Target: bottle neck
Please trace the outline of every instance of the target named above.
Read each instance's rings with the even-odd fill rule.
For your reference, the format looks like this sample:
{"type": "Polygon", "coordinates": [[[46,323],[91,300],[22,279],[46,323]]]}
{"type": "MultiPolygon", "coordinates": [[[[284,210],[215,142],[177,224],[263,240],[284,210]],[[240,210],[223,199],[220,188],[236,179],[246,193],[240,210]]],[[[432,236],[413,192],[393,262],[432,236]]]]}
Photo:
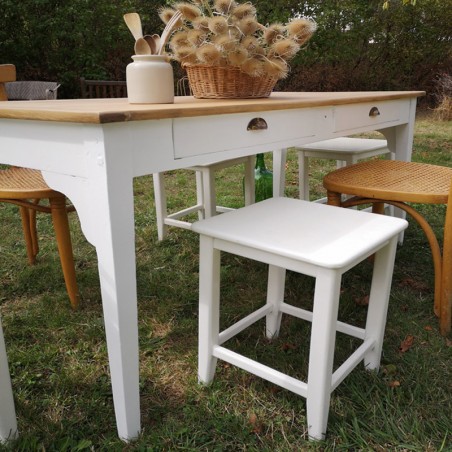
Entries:
{"type": "Polygon", "coordinates": [[[266,170],[266,168],[264,158],[264,154],[262,153],[258,153],[260,154],[256,154],[256,160],[255,169],[266,170]]]}

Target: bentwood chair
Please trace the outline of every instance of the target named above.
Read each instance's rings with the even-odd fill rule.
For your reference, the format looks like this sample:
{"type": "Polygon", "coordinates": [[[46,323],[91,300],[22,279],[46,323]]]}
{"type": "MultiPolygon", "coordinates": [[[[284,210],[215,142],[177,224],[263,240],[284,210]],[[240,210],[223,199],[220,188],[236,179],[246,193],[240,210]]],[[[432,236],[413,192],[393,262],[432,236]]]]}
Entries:
{"type": "MultiPolygon", "coordinates": [[[[23,230],[29,263],[34,265],[39,250],[36,226],[36,211],[51,213],[65,282],[72,307],[77,308],[80,298],[76,280],[71,240],[67,212],[75,210],[72,206],[66,207],[66,198],[62,193],[52,190],[45,182],[40,171],[17,167],[10,167],[0,171],[0,202],[15,204],[20,207],[23,230]],[[48,199],[48,205],[41,204],[41,200],[48,199]]],[[[31,90],[26,88],[26,82],[21,82],[20,90],[16,89],[18,85],[8,87],[7,83],[15,81],[16,75],[15,65],[0,65],[0,101],[8,101],[7,94],[9,90],[16,93],[27,93],[35,98],[47,99],[50,90],[55,88],[33,85],[31,90]]]]}
{"type": "Polygon", "coordinates": [[[435,275],[434,312],[439,318],[441,335],[447,335],[451,329],[452,281],[452,202],[452,168],[422,163],[408,162],[393,160],[375,160],[362,162],[333,171],[324,177],[323,184],[327,190],[328,204],[338,206],[348,207],[363,204],[372,204],[374,212],[382,213],[382,207],[384,203],[393,205],[402,209],[409,214],[416,220],[426,234],[432,252],[435,275]],[[443,251],[442,252],[434,231],[427,221],[413,206],[407,203],[430,204],[448,204],[444,229],[443,251]],[[341,194],[351,195],[351,199],[341,200],[341,194]]]}

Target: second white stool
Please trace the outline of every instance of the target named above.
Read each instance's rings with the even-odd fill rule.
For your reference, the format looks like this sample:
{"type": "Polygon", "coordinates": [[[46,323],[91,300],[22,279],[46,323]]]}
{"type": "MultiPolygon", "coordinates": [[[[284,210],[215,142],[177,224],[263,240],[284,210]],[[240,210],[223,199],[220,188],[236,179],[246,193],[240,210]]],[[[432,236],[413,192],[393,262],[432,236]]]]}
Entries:
{"type": "MultiPolygon", "coordinates": [[[[336,160],[338,168],[356,163],[360,160],[376,156],[383,155],[387,158],[393,158],[391,151],[388,149],[386,140],[376,139],[341,137],[305,145],[296,149],[298,153],[299,175],[299,198],[310,201],[309,176],[309,158],[329,159],[336,160]]],[[[322,198],[315,201],[316,202],[326,203],[326,198],[322,198]]]]}
{"type": "Polygon", "coordinates": [[[192,223],[180,219],[192,213],[198,212],[198,219],[208,218],[215,215],[218,212],[225,212],[233,209],[228,207],[216,205],[215,176],[215,172],[221,169],[241,164],[244,164],[244,180],[245,206],[254,203],[254,168],[255,156],[244,157],[211,163],[206,165],[194,166],[186,169],[196,172],[196,189],[197,199],[196,204],[174,213],[168,214],[166,192],[164,182],[164,173],[157,173],[153,174],[153,179],[158,239],[163,240],[167,233],[168,226],[173,226],[191,230],[192,223]]]}
{"type": "Polygon", "coordinates": [[[325,438],[331,393],[362,360],[367,369],[378,370],[381,354],[398,234],[409,225],[405,220],[282,197],[270,199],[218,216],[194,223],[192,229],[200,234],[199,333],[198,380],[203,383],[210,383],[213,379],[218,358],[230,363],[306,398],[308,431],[309,437],[318,440],[325,438]],[[267,338],[278,337],[282,314],[287,314],[312,322],[307,383],[301,381],[226,348],[223,344],[252,324],[265,317],[267,338]],[[269,264],[269,274],[266,304],[220,333],[220,251],[227,252],[269,264]],[[375,252],[374,268],[365,329],[337,321],[342,275],[375,252]],[[286,269],[316,278],[313,311],[309,311],[284,303],[284,293],[286,269]],[[361,339],[362,343],[339,368],[333,372],[333,365],[336,331],[361,339]]]}

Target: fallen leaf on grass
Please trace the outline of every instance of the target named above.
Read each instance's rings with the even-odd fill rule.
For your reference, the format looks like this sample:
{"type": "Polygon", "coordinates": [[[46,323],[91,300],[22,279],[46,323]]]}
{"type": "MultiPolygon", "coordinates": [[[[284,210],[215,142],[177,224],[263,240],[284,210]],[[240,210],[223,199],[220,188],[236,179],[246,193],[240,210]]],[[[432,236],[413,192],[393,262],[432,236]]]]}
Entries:
{"type": "Polygon", "coordinates": [[[446,338],[446,346],[451,347],[452,347],[452,340],[446,338]]]}
{"type": "Polygon", "coordinates": [[[432,331],[433,329],[431,325],[426,325],[424,328],[424,330],[428,331],[432,331]]]}
{"type": "Polygon", "coordinates": [[[388,375],[394,375],[397,371],[397,366],[394,364],[388,364],[383,367],[383,372],[388,375]]]}
{"type": "Polygon", "coordinates": [[[425,292],[429,291],[429,286],[425,283],[416,279],[413,279],[408,277],[404,279],[398,284],[401,286],[408,287],[416,291],[425,292]]]}
{"type": "Polygon", "coordinates": [[[368,306],[369,304],[369,295],[366,295],[366,296],[359,298],[355,298],[355,300],[354,301],[356,305],[361,306],[368,306]]]}
{"type": "Polygon", "coordinates": [[[289,343],[284,343],[282,346],[282,350],[285,351],[292,350],[296,349],[296,345],[289,343]]]}
{"type": "Polygon", "coordinates": [[[256,434],[260,434],[262,429],[262,428],[259,422],[258,421],[256,414],[252,413],[249,418],[249,422],[252,427],[252,432],[256,434]]]}
{"type": "Polygon", "coordinates": [[[399,349],[400,352],[403,353],[407,352],[412,346],[414,342],[414,336],[408,335],[401,343],[399,349]]]}
{"type": "Polygon", "coordinates": [[[400,381],[396,380],[395,380],[388,382],[388,386],[392,388],[400,387],[400,381]]]}

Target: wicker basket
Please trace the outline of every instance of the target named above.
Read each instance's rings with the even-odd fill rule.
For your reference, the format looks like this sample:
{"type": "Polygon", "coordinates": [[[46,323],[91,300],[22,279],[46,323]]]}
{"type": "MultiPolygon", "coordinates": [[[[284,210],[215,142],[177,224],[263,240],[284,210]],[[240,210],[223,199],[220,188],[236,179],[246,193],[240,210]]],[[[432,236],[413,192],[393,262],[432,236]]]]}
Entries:
{"type": "Polygon", "coordinates": [[[236,67],[228,67],[198,65],[196,66],[185,66],[192,93],[195,98],[257,98],[268,97],[271,93],[278,79],[269,77],[252,77],[246,74],[236,67]]]}

